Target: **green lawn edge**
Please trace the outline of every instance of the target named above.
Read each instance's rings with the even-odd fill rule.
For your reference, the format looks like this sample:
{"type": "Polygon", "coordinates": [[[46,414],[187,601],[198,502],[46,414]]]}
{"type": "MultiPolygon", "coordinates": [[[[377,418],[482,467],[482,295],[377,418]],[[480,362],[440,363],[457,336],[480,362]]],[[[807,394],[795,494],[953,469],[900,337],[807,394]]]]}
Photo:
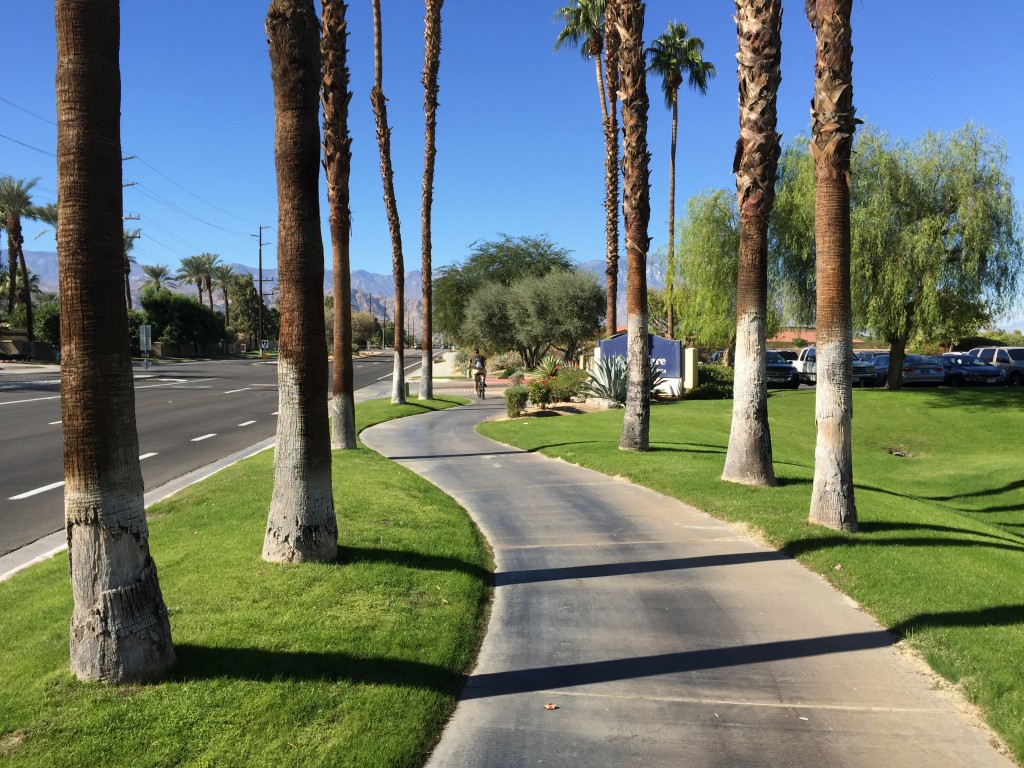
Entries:
{"type": "Polygon", "coordinates": [[[1024,489],[1018,448],[1024,428],[1024,390],[1001,388],[997,390],[855,390],[853,430],[854,475],[861,532],[851,535],[807,524],[815,446],[814,390],[771,393],[768,407],[778,488],[747,487],[721,481],[732,413],[732,401],[685,401],[651,407],[651,452],[629,453],[617,450],[623,411],[484,422],[478,431],[505,444],[555,457],[629,480],[685,502],[723,520],[745,524],[855,600],[924,657],[930,666],[976,704],[1019,762],[1024,762],[1024,578],[1024,489]]]}
{"type": "MultiPolygon", "coordinates": [[[[425,761],[449,716],[482,640],[490,603],[492,562],[487,544],[464,510],[431,484],[361,445],[355,450],[333,452],[333,472],[341,551],[339,564],[290,566],[263,563],[260,554],[272,484],[273,452],[267,451],[238,463],[150,508],[151,548],[170,616],[178,660],[163,682],[117,687],[77,682],[69,672],[67,642],[71,605],[66,552],[0,583],[0,762],[12,766],[419,766],[425,761]]],[[[447,397],[395,406],[383,400],[356,405],[358,429],[391,419],[466,403],[462,398],[447,397]]]]}

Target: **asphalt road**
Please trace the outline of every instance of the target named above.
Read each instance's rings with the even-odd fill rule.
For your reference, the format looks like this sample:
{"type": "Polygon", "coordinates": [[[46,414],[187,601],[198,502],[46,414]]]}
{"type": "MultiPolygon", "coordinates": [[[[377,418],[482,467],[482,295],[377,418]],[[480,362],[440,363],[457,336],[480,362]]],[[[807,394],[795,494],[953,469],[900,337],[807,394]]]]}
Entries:
{"type": "MultiPolygon", "coordinates": [[[[247,359],[157,364],[146,374],[137,365],[135,373],[137,427],[143,480],[147,491],[275,435],[278,405],[277,364],[247,359]]],[[[5,376],[0,382],[0,556],[61,529],[64,523],[62,483],[63,471],[60,390],[58,374],[5,376]]],[[[357,390],[392,374],[393,366],[392,352],[356,359],[355,386],[357,390]]],[[[406,371],[419,366],[419,351],[406,351],[406,371]]]]}

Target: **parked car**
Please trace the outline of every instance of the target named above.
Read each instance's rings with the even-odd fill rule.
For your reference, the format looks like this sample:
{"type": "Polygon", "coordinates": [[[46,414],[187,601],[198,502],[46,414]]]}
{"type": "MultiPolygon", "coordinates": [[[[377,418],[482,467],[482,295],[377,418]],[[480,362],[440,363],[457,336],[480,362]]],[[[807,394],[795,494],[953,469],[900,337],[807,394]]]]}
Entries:
{"type": "Polygon", "coordinates": [[[938,386],[945,382],[945,369],[943,363],[935,359],[919,355],[906,355],[903,360],[902,373],[902,381],[903,385],[912,384],[927,384],[938,386]]]}
{"type": "Polygon", "coordinates": [[[800,378],[796,368],[776,351],[766,350],[766,366],[767,386],[772,387],[781,387],[797,389],[800,383],[800,378]]]}
{"type": "Polygon", "coordinates": [[[1008,385],[1019,386],[1024,384],[1024,347],[978,347],[970,350],[968,354],[977,357],[982,361],[996,366],[1006,372],[1008,385]]]}
{"type": "Polygon", "coordinates": [[[785,349],[778,350],[772,350],[787,361],[796,361],[798,358],[798,354],[795,350],[785,349]]]}
{"type": "MultiPolygon", "coordinates": [[[[798,358],[794,364],[803,383],[816,384],[816,347],[806,347],[800,351],[798,358]]],[[[874,371],[870,364],[853,357],[851,368],[853,386],[869,386],[874,378],[874,371]]]]}
{"type": "Polygon", "coordinates": [[[871,386],[883,386],[886,380],[889,363],[889,354],[888,353],[877,354],[867,362],[872,366],[873,375],[871,381],[871,386]]]}
{"type": "Polygon", "coordinates": [[[946,384],[950,386],[975,385],[1000,385],[1006,382],[1007,374],[999,367],[986,363],[977,357],[969,354],[955,353],[946,353],[941,356],[946,372],[946,384]]]}

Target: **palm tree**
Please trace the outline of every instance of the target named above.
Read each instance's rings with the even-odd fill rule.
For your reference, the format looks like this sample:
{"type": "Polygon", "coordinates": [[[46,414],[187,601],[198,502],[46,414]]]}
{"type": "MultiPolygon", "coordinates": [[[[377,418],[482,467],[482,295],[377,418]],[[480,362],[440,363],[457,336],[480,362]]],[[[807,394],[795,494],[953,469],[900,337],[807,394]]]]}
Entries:
{"type": "Polygon", "coordinates": [[[651,61],[647,70],[661,75],[666,104],[671,110],[672,116],[670,150],[669,195],[668,280],[666,287],[668,309],[667,318],[667,337],[674,338],[674,324],[672,286],[674,255],[676,154],[678,118],[678,93],[685,77],[691,89],[703,95],[707,92],[708,81],[716,75],[714,64],[703,60],[704,43],[700,38],[689,36],[686,24],[670,22],[665,32],[654,41],[648,50],[651,61]]]}
{"type": "Polygon", "coordinates": [[[74,608],[70,626],[70,666],[79,679],[121,683],[158,677],[175,661],[169,622],[149,548],[139,456],[131,362],[127,343],[127,310],[121,296],[123,254],[120,122],[119,0],[56,0],[57,66],[56,76],[58,197],[60,229],[57,245],[61,289],[62,395],[66,527],[74,608]]]}
{"type": "Polygon", "coordinates": [[[649,444],[650,394],[646,385],[650,357],[647,315],[646,261],[650,242],[648,231],[650,212],[649,154],[646,136],[649,104],[646,85],[643,39],[644,7],[642,0],[620,0],[617,10],[621,39],[619,52],[622,101],[624,218],[627,254],[627,317],[628,351],[627,394],[619,449],[637,451],[648,450],[649,444]]]}
{"type": "Polygon", "coordinates": [[[219,255],[205,252],[196,257],[200,260],[203,281],[205,285],[208,297],[210,310],[213,311],[213,270],[219,263],[219,255]]]}
{"type": "Polygon", "coordinates": [[[323,109],[323,140],[324,162],[327,180],[332,249],[334,312],[333,342],[334,350],[334,364],[332,372],[331,427],[331,449],[356,449],[353,366],[351,357],[352,335],[350,253],[351,218],[349,181],[351,166],[351,139],[348,129],[348,108],[351,96],[347,63],[347,4],[342,0],[322,0],[322,19],[321,56],[323,68],[323,87],[321,98],[323,109]]]}
{"type": "Polygon", "coordinates": [[[323,309],[324,256],[320,228],[319,193],[320,148],[318,119],[321,78],[320,28],[312,0],[272,0],[266,20],[275,106],[275,162],[278,190],[278,247],[280,313],[278,382],[280,398],[273,490],[262,554],[264,560],[275,562],[334,561],[337,556],[337,524],[332,493],[330,441],[327,408],[327,348],[323,309]]]}
{"type": "Polygon", "coordinates": [[[142,271],[145,278],[142,288],[153,286],[157,291],[166,286],[172,288],[177,286],[173,281],[173,275],[168,265],[142,265],[142,271]]]}
{"type": "MultiPolygon", "coordinates": [[[[56,235],[57,227],[58,207],[56,203],[49,203],[44,205],[35,207],[33,213],[33,218],[48,225],[56,235]]],[[[36,236],[37,240],[42,235],[47,231],[43,230],[36,236]]]]}
{"type": "Polygon", "coordinates": [[[135,245],[135,240],[141,236],[141,229],[127,230],[126,228],[123,232],[124,270],[124,282],[126,305],[128,309],[132,309],[132,303],[130,281],[130,275],[132,264],[137,263],[135,257],[131,255],[135,245]]]}
{"type": "Polygon", "coordinates": [[[852,96],[851,0],[807,0],[807,16],[816,35],[815,85],[812,106],[812,136],[810,147],[815,167],[815,241],[817,296],[817,358],[815,467],[809,521],[839,530],[856,531],[858,526],[854,496],[851,438],[852,414],[851,370],[852,344],[850,266],[850,154],[857,121],[852,96]]]}
{"type": "Polygon", "coordinates": [[[22,275],[22,300],[26,307],[26,319],[30,358],[34,356],[34,334],[31,296],[28,287],[28,272],[24,257],[23,246],[22,220],[34,218],[37,208],[32,204],[31,191],[39,179],[35,178],[27,181],[3,175],[0,179],[0,217],[4,220],[8,238],[8,272],[10,276],[8,291],[8,314],[12,313],[18,300],[15,277],[20,264],[22,275]]]}
{"type": "Polygon", "coordinates": [[[380,0],[372,0],[374,33],[375,78],[370,98],[376,121],[376,132],[381,161],[381,169],[384,191],[384,198],[392,244],[394,285],[395,289],[394,347],[394,369],[391,403],[405,404],[404,382],[404,261],[390,150],[390,131],[387,120],[386,101],[382,86],[382,38],[380,8],[380,0]]]}
{"type": "Polygon", "coordinates": [[[616,0],[571,0],[570,4],[556,11],[556,19],[560,18],[565,25],[556,40],[555,50],[567,45],[579,46],[583,58],[593,58],[594,62],[605,140],[605,168],[606,190],[604,205],[606,212],[606,254],[607,336],[614,335],[617,325],[616,315],[618,272],[618,156],[617,119],[615,103],[618,90],[618,68],[617,63],[618,31],[614,19],[616,0]],[[606,55],[604,65],[607,76],[602,71],[602,50],[606,55]]]}
{"type": "Polygon", "coordinates": [[[422,233],[422,289],[423,301],[422,356],[421,382],[419,396],[421,400],[433,400],[432,377],[433,354],[432,337],[432,237],[431,222],[434,172],[436,153],[436,115],[438,104],[438,76],[441,47],[441,13],[443,0],[426,0],[424,68],[425,152],[422,197],[421,229],[422,233]]]}
{"type": "Polygon", "coordinates": [[[203,304],[204,287],[206,274],[205,263],[201,254],[182,258],[179,270],[175,276],[176,280],[189,284],[195,285],[198,291],[199,303],[203,304]]]}
{"type": "Polygon", "coordinates": [[[232,266],[225,264],[215,264],[211,272],[212,285],[216,287],[221,290],[224,301],[225,311],[225,326],[230,326],[230,315],[228,291],[236,276],[232,266]]]}
{"type": "Polygon", "coordinates": [[[733,413],[729,443],[722,478],[729,481],[771,487],[777,484],[772,463],[772,448],[768,417],[765,357],[765,325],[767,310],[767,270],[769,217],[773,204],[780,145],[776,125],[776,102],[780,77],[782,0],[736,0],[737,14],[740,135],[734,168],[737,178],[740,237],[737,289],[737,318],[733,413]]]}

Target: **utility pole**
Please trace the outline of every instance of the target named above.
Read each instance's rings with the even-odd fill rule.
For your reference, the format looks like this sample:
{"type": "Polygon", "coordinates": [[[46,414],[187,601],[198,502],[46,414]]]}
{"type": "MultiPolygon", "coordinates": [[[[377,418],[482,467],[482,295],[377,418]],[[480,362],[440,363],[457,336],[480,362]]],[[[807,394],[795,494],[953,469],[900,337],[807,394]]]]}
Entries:
{"type": "Polygon", "coordinates": [[[258,234],[250,235],[257,238],[259,247],[258,254],[258,289],[259,301],[258,342],[261,346],[262,351],[263,331],[263,302],[264,298],[263,283],[262,250],[264,245],[270,245],[262,240],[262,230],[271,228],[259,224],[258,234]]]}

